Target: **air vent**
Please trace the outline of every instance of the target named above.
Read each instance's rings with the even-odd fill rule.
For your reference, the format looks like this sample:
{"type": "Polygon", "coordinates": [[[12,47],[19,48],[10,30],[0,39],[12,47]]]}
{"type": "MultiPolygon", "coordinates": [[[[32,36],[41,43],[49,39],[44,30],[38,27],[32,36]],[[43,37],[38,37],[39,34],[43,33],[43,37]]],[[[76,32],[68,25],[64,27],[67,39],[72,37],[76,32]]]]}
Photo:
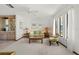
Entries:
{"type": "Polygon", "coordinates": [[[10,8],[15,8],[10,4],[5,4],[10,8]]]}

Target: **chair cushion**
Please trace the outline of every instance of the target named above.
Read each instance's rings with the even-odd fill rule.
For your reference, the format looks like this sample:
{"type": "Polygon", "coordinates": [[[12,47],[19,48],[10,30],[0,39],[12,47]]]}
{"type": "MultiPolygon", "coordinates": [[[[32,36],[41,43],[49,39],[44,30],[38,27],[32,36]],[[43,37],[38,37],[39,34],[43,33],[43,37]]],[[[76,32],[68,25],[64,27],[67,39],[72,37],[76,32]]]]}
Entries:
{"type": "Polygon", "coordinates": [[[49,40],[54,42],[58,41],[58,37],[49,37],[49,40]]]}
{"type": "Polygon", "coordinates": [[[34,31],[30,32],[30,36],[43,36],[42,32],[38,30],[39,31],[34,31]]]}

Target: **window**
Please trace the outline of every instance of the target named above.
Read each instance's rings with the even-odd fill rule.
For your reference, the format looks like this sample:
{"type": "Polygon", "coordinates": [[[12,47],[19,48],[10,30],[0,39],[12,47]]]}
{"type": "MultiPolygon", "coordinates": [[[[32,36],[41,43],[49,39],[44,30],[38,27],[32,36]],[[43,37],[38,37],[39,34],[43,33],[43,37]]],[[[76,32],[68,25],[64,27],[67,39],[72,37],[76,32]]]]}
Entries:
{"type": "Polygon", "coordinates": [[[64,30],[63,26],[64,28],[63,21],[63,17],[61,15],[60,22],[60,34],[62,37],[64,33],[63,29],[64,30]]]}

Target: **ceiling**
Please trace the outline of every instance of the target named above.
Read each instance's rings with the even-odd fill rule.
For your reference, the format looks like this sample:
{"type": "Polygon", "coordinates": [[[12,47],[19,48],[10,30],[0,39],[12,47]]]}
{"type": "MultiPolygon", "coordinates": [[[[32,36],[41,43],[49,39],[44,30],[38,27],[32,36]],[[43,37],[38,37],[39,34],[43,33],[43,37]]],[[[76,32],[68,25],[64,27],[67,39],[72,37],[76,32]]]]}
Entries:
{"type": "Polygon", "coordinates": [[[60,6],[61,8],[61,4],[15,4],[14,7],[17,8],[24,9],[32,11],[36,11],[42,13],[48,14],[52,14],[57,11],[60,6]]]}
{"type": "Polygon", "coordinates": [[[0,4],[0,10],[13,11],[22,12],[26,12],[30,14],[43,15],[50,15],[55,13],[61,6],[61,4],[13,4],[11,5],[15,7],[14,8],[10,8],[4,4],[0,4]]]}

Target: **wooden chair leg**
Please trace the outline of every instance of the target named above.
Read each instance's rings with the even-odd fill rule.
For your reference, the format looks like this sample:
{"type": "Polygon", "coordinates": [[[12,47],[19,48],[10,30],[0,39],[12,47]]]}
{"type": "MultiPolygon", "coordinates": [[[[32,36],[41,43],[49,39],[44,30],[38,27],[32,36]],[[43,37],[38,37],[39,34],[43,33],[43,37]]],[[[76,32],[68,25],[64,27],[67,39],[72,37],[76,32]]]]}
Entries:
{"type": "Polygon", "coordinates": [[[30,43],[30,38],[29,40],[29,45],[30,43]]]}
{"type": "Polygon", "coordinates": [[[49,41],[49,45],[51,46],[51,41],[49,41]]]}
{"type": "Polygon", "coordinates": [[[43,43],[43,39],[42,38],[41,43],[43,43]]]}
{"type": "Polygon", "coordinates": [[[59,47],[59,42],[58,41],[56,42],[59,47]]]}

